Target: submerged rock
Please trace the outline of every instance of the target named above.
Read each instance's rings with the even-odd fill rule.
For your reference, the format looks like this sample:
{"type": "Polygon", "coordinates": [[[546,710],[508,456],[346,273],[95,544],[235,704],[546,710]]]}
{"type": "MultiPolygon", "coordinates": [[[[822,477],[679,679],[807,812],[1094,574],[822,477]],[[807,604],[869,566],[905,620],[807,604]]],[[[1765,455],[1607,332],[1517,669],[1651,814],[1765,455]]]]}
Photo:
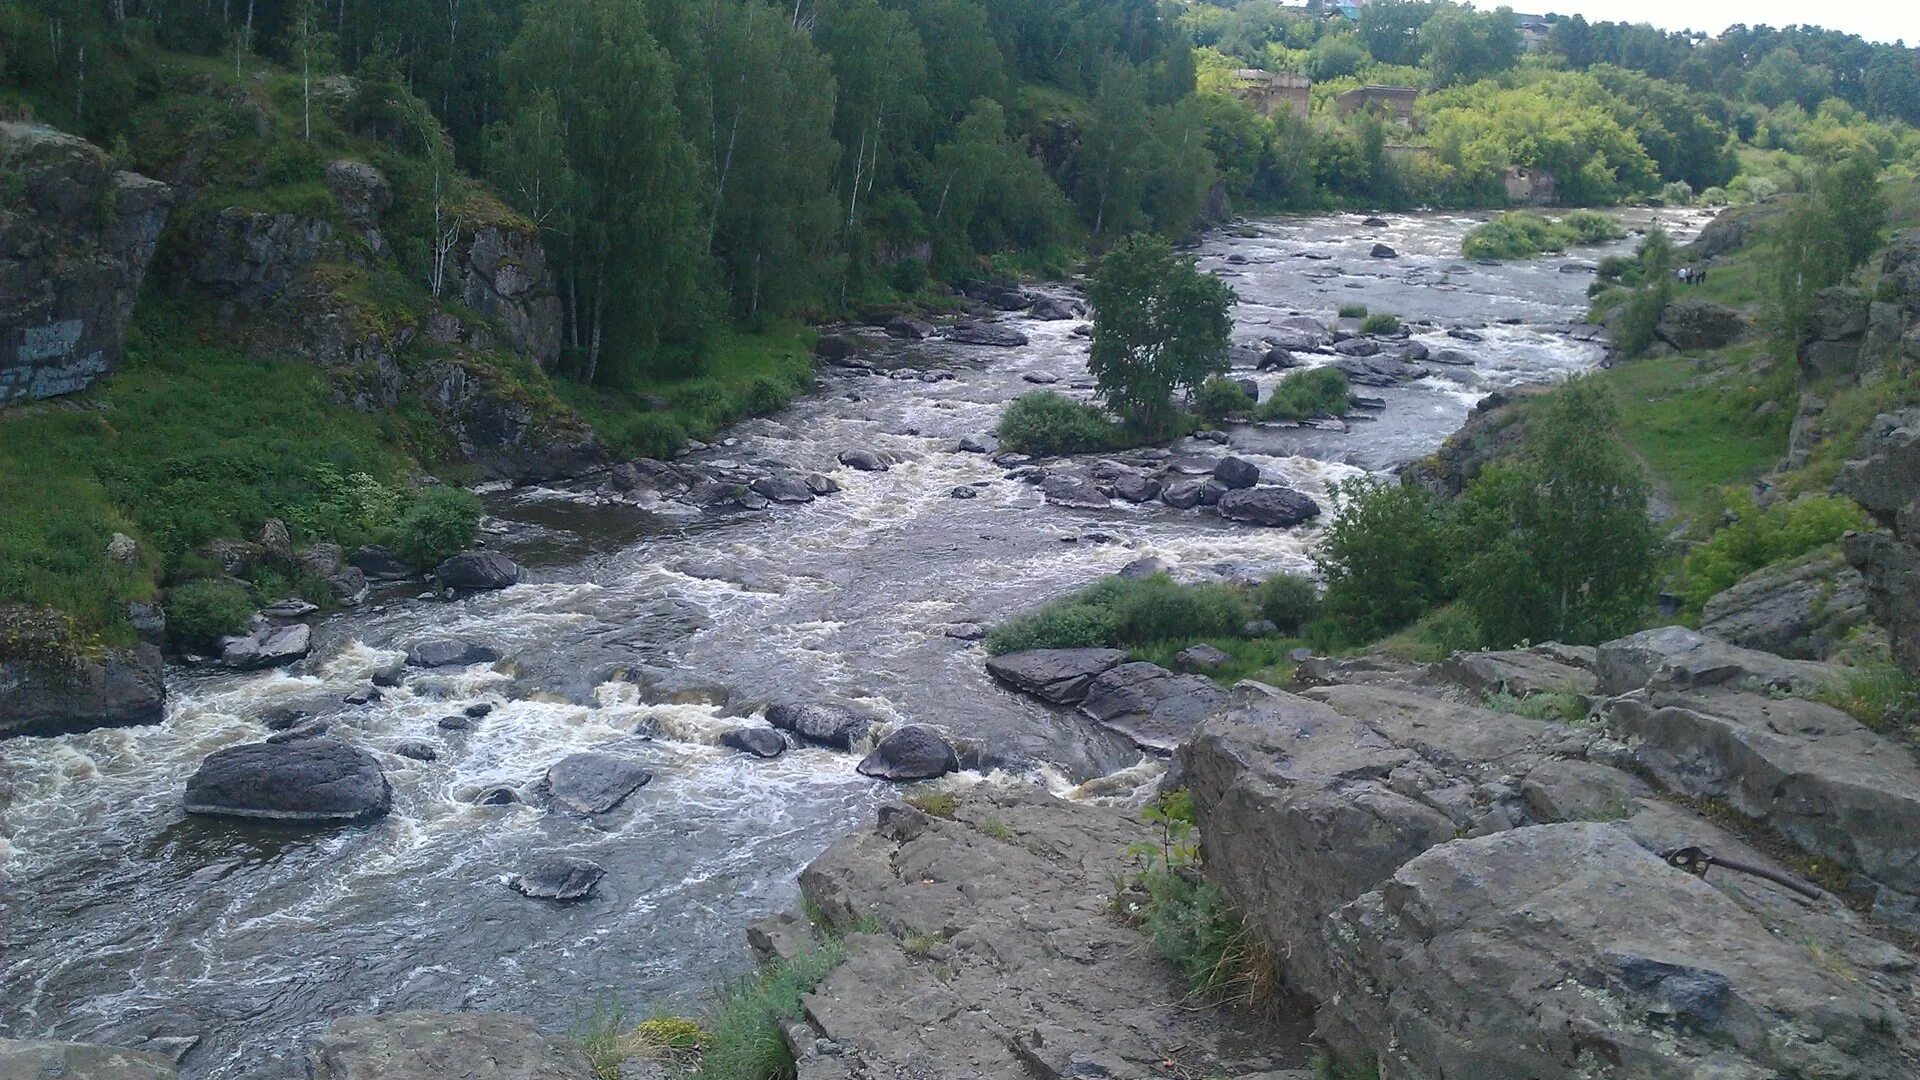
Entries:
{"type": "Polygon", "coordinates": [[[546,785],[553,798],[566,807],[587,814],[601,814],[611,811],[635,791],[650,782],[653,774],[636,762],[602,753],[584,752],[570,755],[551,766],[546,773],[546,785]]]}
{"type": "Polygon", "coordinates": [[[946,335],[950,340],[964,344],[1003,347],[1019,347],[1029,344],[1028,336],[1012,328],[989,322],[971,321],[961,323],[949,329],[946,335]]]}
{"type": "Polygon", "coordinates": [[[330,823],[360,820],[385,815],[391,807],[391,787],[375,759],[364,751],[332,738],[316,738],[281,744],[254,743],[229,747],[208,756],[187,783],[184,808],[191,814],[243,817],[302,823],[330,823]]]}
{"type": "Polygon", "coordinates": [[[583,900],[590,897],[605,874],[604,868],[588,860],[566,857],[541,859],[513,877],[510,882],[512,888],[529,897],[565,903],[583,900]]]}
{"type": "Polygon", "coordinates": [[[842,750],[849,750],[866,736],[871,726],[871,721],[843,706],[827,704],[774,703],[766,708],[766,719],[773,728],[789,732],[806,741],[842,750]]]}
{"type": "Polygon", "coordinates": [[[788,750],[787,741],[777,731],[766,728],[743,727],[726,731],[720,738],[721,745],[764,759],[777,758],[788,750]]]}
{"type": "Polygon", "coordinates": [[[890,465],[877,454],[870,450],[856,448],[841,451],[837,457],[840,463],[858,471],[869,472],[889,472],[890,465]]]}
{"type": "Polygon", "coordinates": [[[501,658],[499,652],[491,646],[448,638],[435,638],[416,643],[407,649],[406,664],[417,667],[434,668],[491,663],[501,658]]]}
{"type": "Polygon", "coordinates": [[[398,1013],[353,1015],[341,1019],[311,1041],[308,1058],[309,1080],[585,1080],[593,1069],[584,1052],[573,1041],[545,1036],[530,1020],[502,1013],[407,1011],[398,1013]]]}

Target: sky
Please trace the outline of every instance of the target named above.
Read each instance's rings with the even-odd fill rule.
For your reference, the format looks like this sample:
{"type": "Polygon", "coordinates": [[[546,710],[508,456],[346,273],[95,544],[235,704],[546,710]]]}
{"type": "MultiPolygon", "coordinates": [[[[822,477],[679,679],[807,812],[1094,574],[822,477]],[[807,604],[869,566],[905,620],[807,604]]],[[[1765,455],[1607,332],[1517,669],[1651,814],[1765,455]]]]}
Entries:
{"type": "MultiPolygon", "coordinates": [[[[1910,46],[1920,44],[1920,4],[1910,0],[1848,0],[1827,4],[1809,4],[1802,0],[1505,0],[1504,6],[1534,14],[1582,15],[1590,21],[1646,22],[1667,30],[1693,29],[1713,35],[1734,24],[1782,26],[1808,24],[1854,33],[1873,41],[1888,42],[1903,40],[1910,46]]],[[[1474,0],[1474,7],[1489,9],[1504,5],[1493,0],[1474,0]]]]}

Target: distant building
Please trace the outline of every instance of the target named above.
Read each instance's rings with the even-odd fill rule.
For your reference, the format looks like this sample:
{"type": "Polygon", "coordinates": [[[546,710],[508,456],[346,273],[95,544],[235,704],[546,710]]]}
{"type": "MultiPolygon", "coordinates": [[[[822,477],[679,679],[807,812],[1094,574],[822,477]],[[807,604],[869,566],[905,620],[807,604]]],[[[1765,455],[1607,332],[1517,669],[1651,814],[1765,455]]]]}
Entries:
{"type": "Polygon", "coordinates": [[[1416,101],[1422,92],[1419,88],[1382,85],[1368,85],[1338,95],[1335,99],[1336,112],[1344,118],[1364,109],[1378,107],[1406,126],[1412,126],[1416,101]]]}
{"type": "Polygon", "coordinates": [[[1545,170],[1514,166],[1506,169],[1501,178],[1510,204],[1533,206],[1558,204],[1557,180],[1552,173],[1545,170]]]}
{"type": "Polygon", "coordinates": [[[1246,102],[1263,117],[1269,117],[1283,109],[1290,110],[1296,117],[1305,118],[1309,114],[1311,80],[1303,75],[1271,72],[1248,68],[1233,71],[1230,92],[1237,98],[1246,102]]]}
{"type": "Polygon", "coordinates": [[[1551,26],[1547,16],[1515,12],[1512,17],[1521,46],[1529,53],[1538,51],[1546,45],[1551,26]]]}

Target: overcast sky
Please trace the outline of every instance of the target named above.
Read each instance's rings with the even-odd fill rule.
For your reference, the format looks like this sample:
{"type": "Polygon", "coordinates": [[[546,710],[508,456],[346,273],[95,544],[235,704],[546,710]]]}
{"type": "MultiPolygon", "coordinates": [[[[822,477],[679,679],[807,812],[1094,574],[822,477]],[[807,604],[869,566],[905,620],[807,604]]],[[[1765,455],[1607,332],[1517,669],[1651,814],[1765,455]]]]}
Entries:
{"type": "MultiPolygon", "coordinates": [[[[1529,13],[1581,14],[1590,21],[1646,22],[1668,30],[1693,29],[1713,35],[1734,24],[1783,26],[1797,24],[1812,24],[1857,34],[1870,40],[1888,42],[1903,40],[1910,46],[1920,42],[1920,4],[1910,0],[1852,0],[1814,5],[1801,0],[1511,0],[1503,5],[1529,13]]],[[[1504,4],[1491,0],[1473,0],[1476,7],[1489,10],[1504,4]]]]}

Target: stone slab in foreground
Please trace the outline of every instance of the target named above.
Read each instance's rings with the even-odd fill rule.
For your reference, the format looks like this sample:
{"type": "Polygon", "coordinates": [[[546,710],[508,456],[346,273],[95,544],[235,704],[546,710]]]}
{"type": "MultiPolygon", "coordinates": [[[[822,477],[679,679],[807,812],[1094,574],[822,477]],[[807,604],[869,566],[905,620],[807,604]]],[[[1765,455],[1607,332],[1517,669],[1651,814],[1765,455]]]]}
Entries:
{"type": "Polygon", "coordinates": [[[314,1038],[309,1051],[309,1075],[314,1080],[591,1080],[593,1074],[588,1059],[577,1045],[542,1034],[530,1021],[518,1016],[479,1012],[440,1013],[427,1011],[410,1011],[387,1014],[353,1016],[338,1021],[326,1032],[314,1038]]]}

